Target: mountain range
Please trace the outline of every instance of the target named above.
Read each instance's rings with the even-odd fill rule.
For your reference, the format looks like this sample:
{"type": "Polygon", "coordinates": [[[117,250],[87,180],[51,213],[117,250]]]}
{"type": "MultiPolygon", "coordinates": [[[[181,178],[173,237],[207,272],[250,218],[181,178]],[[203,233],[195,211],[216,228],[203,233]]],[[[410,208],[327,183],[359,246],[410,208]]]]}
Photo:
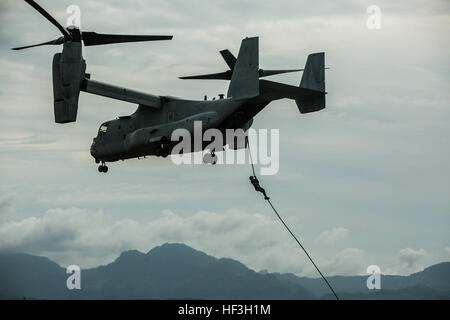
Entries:
{"type": "MultiPolygon", "coordinates": [[[[133,250],[123,252],[115,261],[107,265],[81,270],[81,290],[68,290],[65,283],[70,274],[66,274],[66,269],[46,258],[22,253],[0,253],[0,299],[186,299],[333,299],[328,288],[321,278],[299,277],[293,274],[255,272],[236,260],[225,258],[218,259],[183,244],[167,243],[152,249],[146,254],[133,250]]],[[[405,276],[381,275],[381,290],[369,290],[366,286],[367,276],[333,276],[327,278],[341,299],[450,299],[450,262],[445,262],[428,267],[420,272],[405,276]]]]}

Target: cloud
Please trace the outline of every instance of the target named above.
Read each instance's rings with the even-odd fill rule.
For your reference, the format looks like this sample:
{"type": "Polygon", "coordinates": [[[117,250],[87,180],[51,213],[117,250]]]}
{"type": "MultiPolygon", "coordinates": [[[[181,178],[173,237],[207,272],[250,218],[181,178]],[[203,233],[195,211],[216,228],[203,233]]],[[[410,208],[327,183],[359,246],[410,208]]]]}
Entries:
{"type": "Polygon", "coordinates": [[[417,250],[410,248],[405,248],[400,250],[398,254],[400,261],[404,263],[409,268],[415,268],[418,262],[420,261],[427,256],[427,252],[423,249],[419,249],[417,250]]]}
{"type": "MultiPolygon", "coordinates": [[[[182,242],[217,257],[227,257],[237,259],[255,270],[266,269],[270,271],[289,272],[317,277],[316,271],[276,219],[257,213],[251,213],[239,210],[229,210],[222,213],[202,211],[183,217],[169,210],[163,212],[155,218],[142,222],[131,219],[114,220],[102,211],[91,211],[74,207],[65,209],[57,208],[48,210],[42,217],[32,217],[17,221],[10,221],[0,226],[0,250],[5,251],[27,252],[48,257],[63,265],[77,264],[83,267],[90,267],[111,262],[124,250],[135,249],[146,252],[153,247],[166,242],[182,242]]],[[[341,251],[328,261],[324,259],[325,269],[334,273],[346,274],[354,272],[361,272],[361,267],[354,263],[360,261],[364,252],[359,249],[349,248],[341,251]]]]}
{"type": "MultiPolygon", "coordinates": [[[[49,209],[43,215],[14,220],[9,219],[0,225],[0,252],[23,252],[46,256],[63,266],[76,264],[86,268],[110,263],[123,251],[133,249],[145,252],[156,246],[166,242],[182,242],[216,257],[226,257],[238,260],[255,270],[266,269],[271,272],[295,273],[300,276],[318,277],[317,272],[308,259],[274,217],[248,211],[235,209],[219,212],[201,210],[190,214],[180,215],[171,210],[164,210],[160,214],[141,220],[126,218],[117,219],[101,210],[91,210],[74,207],[49,209]]],[[[374,262],[382,267],[383,273],[394,274],[407,274],[420,269],[419,262],[430,264],[442,261],[441,257],[430,258],[424,249],[404,248],[398,252],[399,263],[385,255],[375,256],[360,248],[351,247],[325,253],[312,246],[308,246],[308,237],[304,244],[320,269],[327,275],[348,275],[365,274],[366,267],[374,262]]],[[[344,228],[333,228],[321,233],[319,237],[328,242],[347,236],[348,230],[344,228]]],[[[9,206],[10,200],[1,202],[3,208],[9,206]]]]}
{"type": "Polygon", "coordinates": [[[365,250],[357,248],[346,248],[341,250],[324,265],[324,270],[328,270],[328,274],[333,275],[355,275],[364,274],[368,265],[367,260],[366,262],[367,256],[365,250]]]}
{"type": "MultiPolygon", "coordinates": [[[[5,251],[20,251],[46,255],[55,259],[62,263],[77,263],[84,266],[92,266],[109,262],[123,251],[129,249],[138,249],[142,251],[147,251],[153,247],[165,242],[183,242],[210,253],[226,256],[250,257],[266,248],[270,251],[275,247],[283,247],[282,240],[287,240],[282,235],[278,237],[273,234],[272,230],[277,227],[276,221],[266,216],[238,211],[228,211],[221,214],[213,212],[201,211],[185,217],[176,214],[170,210],[166,210],[154,219],[141,222],[131,219],[112,220],[110,216],[100,211],[90,211],[74,207],[65,209],[58,208],[47,210],[43,216],[26,218],[18,221],[10,221],[0,226],[1,249],[5,251]],[[76,257],[82,261],[70,261],[76,257]]],[[[252,259],[246,258],[247,264],[252,259]]]]}
{"type": "Polygon", "coordinates": [[[345,239],[348,237],[349,231],[348,229],[340,227],[336,227],[329,230],[324,231],[319,235],[318,239],[322,242],[326,244],[332,244],[340,240],[345,239]]]}

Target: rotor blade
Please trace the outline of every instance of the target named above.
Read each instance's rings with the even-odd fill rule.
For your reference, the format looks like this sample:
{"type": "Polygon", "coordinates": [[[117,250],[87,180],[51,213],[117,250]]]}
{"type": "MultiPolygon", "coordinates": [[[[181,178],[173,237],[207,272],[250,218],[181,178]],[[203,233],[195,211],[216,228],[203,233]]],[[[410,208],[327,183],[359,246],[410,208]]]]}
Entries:
{"type": "MultiPolygon", "coordinates": [[[[232,70],[227,70],[229,71],[218,73],[209,74],[201,75],[188,76],[182,77],[178,77],[181,79],[212,79],[227,80],[231,80],[232,74],[232,70]]],[[[259,72],[259,77],[264,77],[279,74],[293,72],[302,71],[305,69],[301,69],[279,70],[266,70],[260,69],[259,72]]]]}
{"type": "Polygon", "coordinates": [[[236,63],[236,57],[227,49],[223,50],[221,50],[220,53],[225,61],[229,67],[232,72],[236,63]]]}
{"type": "Polygon", "coordinates": [[[12,48],[12,50],[20,50],[28,48],[40,46],[45,45],[58,45],[64,43],[64,37],[60,37],[60,38],[53,40],[37,44],[25,46],[12,48]]]}
{"type": "Polygon", "coordinates": [[[263,77],[275,75],[280,74],[293,72],[304,71],[304,69],[298,69],[280,70],[266,70],[260,69],[259,72],[259,77],[263,77]]]}
{"type": "Polygon", "coordinates": [[[130,35],[108,34],[102,34],[94,32],[82,32],[82,38],[85,46],[89,46],[109,44],[117,43],[132,42],[147,41],[170,40],[174,37],[173,36],[157,35],[130,35]]]}
{"type": "Polygon", "coordinates": [[[189,76],[179,77],[179,79],[209,79],[226,80],[230,80],[232,75],[232,73],[229,69],[229,71],[218,73],[209,74],[199,75],[189,76]]]}
{"type": "Polygon", "coordinates": [[[46,11],[38,4],[35,1],[31,0],[25,0],[25,2],[27,2],[29,4],[40,13],[49,21],[55,26],[59,29],[62,34],[69,39],[71,39],[71,37],[67,30],[58,22],[46,11]]]}

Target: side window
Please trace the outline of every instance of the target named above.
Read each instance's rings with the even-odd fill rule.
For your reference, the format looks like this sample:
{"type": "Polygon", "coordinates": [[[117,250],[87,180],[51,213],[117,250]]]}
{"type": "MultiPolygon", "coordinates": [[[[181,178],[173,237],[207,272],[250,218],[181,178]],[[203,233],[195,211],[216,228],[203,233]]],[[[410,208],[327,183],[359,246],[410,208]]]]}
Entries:
{"type": "Polygon", "coordinates": [[[100,127],[99,132],[104,133],[107,131],[108,125],[106,122],[104,125],[103,123],[100,127]]]}

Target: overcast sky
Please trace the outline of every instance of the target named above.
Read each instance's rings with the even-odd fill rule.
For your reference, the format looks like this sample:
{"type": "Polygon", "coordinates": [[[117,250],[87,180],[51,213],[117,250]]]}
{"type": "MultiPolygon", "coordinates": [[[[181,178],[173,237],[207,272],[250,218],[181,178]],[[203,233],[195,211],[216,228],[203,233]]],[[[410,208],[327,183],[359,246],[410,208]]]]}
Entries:
{"type": "MultiPolygon", "coordinates": [[[[450,96],[449,92],[450,6],[449,1],[255,1],[101,1],[41,0],[40,4],[64,25],[67,17],[66,8],[73,3],[81,7],[82,30],[106,33],[174,34],[172,41],[109,45],[85,48],[83,55],[93,79],[161,95],[171,95],[194,99],[226,93],[228,83],[224,81],[181,81],[177,76],[227,70],[218,52],[226,47],[236,55],[242,39],[247,36],[260,36],[260,67],[274,69],[303,67],[309,53],[326,51],[327,109],[316,113],[301,115],[292,100],[275,101],[255,117],[254,128],[280,128],[280,169],[278,175],[261,177],[261,181],[275,205],[326,274],[364,274],[368,265],[379,265],[383,273],[409,274],[435,263],[450,260],[450,96]],[[366,7],[376,3],[381,9],[381,30],[368,30],[366,7]]],[[[26,252],[49,257],[61,265],[77,264],[84,268],[112,262],[123,250],[135,249],[145,252],[165,242],[182,242],[217,257],[230,257],[241,261],[251,268],[317,277],[315,270],[284,229],[260,195],[255,193],[248,181],[251,169],[248,165],[176,166],[168,159],[151,158],[112,163],[107,174],[99,174],[88,150],[101,122],[134,112],[136,105],[81,93],[77,123],[59,125],[54,123],[51,72],[52,57],[62,47],[48,46],[13,52],[11,47],[43,42],[60,36],[57,29],[23,1],[6,0],[0,4],[0,250],[26,252]]],[[[274,81],[298,85],[301,74],[270,77],[274,81]]]]}

